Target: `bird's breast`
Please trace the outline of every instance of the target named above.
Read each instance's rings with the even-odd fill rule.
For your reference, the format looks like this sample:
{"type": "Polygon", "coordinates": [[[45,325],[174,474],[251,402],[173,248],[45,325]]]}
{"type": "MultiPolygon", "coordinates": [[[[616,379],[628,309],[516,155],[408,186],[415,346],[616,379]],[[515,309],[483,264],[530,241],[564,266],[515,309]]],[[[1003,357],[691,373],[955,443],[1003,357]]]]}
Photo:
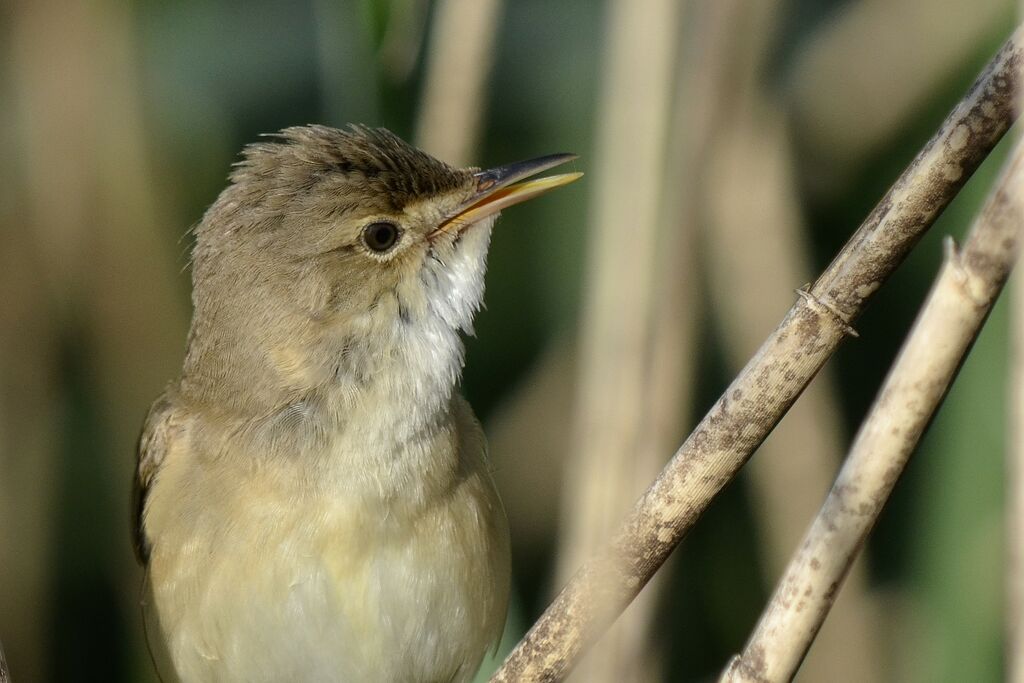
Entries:
{"type": "MultiPolygon", "coordinates": [[[[483,459],[483,443],[474,422],[465,434],[457,416],[450,427],[455,438],[417,447],[425,452],[384,454],[391,458],[436,462],[405,494],[355,487],[338,473],[336,485],[311,472],[302,476],[283,474],[281,467],[233,459],[183,458],[167,466],[151,493],[146,527],[154,541],[150,569],[153,596],[173,661],[184,681],[278,680],[397,681],[463,680],[473,673],[485,648],[501,632],[508,589],[508,546],[504,515],[483,459]],[[454,447],[449,457],[429,450],[454,447]]],[[[351,448],[343,438],[328,440],[327,448],[351,448]]]]}

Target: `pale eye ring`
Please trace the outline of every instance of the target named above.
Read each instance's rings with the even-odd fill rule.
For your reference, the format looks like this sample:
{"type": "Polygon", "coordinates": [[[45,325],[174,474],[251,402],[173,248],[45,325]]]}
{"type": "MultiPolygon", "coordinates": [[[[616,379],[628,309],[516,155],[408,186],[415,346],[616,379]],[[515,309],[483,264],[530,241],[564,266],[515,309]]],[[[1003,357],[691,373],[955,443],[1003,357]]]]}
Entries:
{"type": "Polygon", "coordinates": [[[377,253],[383,253],[388,251],[396,245],[401,235],[401,231],[396,224],[386,221],[377,221],[366,226],[363,231],[363,241],[370,250],[377,253]]]}

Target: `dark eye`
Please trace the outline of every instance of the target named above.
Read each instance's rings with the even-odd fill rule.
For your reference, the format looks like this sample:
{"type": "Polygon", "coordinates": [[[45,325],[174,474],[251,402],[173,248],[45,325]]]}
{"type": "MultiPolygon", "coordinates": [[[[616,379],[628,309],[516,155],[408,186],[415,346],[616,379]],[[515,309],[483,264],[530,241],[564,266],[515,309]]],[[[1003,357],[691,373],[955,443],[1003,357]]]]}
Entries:
{"type": "Polygon", "coordinates": [[[397,242],[400,236],[400,230],[395,224],[388,222],[374,222],[367,226],[363,232],[363,238],[365,243],[368,248],[375,252],[382,253],[392,248],[397,242]]]}

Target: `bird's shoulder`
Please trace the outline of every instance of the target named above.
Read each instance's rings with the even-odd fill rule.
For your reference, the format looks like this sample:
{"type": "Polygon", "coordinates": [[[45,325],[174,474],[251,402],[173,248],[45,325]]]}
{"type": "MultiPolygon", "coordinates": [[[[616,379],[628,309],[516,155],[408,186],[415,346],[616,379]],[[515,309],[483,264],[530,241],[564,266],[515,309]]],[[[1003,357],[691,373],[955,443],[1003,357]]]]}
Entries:
{"type": "Polygon", "coordinates": [[[148,562],[150,548],[144,526],[144,512],[149,489],[164,462],[169,449],[180,429],[177,406],[172,392],[169,388],[151,405],[138,440],[137,451],[137,461],[132,491],[133,531],[133,539],[136,555],[140,563],[144,565],[148,562]]]}

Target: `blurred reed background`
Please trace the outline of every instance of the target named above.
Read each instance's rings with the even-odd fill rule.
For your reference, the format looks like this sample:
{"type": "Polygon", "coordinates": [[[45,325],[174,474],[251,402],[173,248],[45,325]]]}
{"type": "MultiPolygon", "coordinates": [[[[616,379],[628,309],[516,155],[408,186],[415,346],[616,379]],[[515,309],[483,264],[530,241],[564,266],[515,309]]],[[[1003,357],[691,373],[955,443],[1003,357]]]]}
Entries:
{"type": "MultiPolygon", "coordinates": [[[[260,133],[309,122],[382,124],[450,162],[490,165],[562,150],[580,152],[584,182],[510,212],[494,235],[485,310],[469,343],[464,389],[485,422],[513,531],[516,594],[503,648],[516,641],[568,575],[605,535],[792,302],[794,290],[825,266],[1015,25],[1013,0],[605,0],[502,0],[220,1],[10,0],[0,14],[0,286],[0,634],[14,681],[152,681],[137,608],[141,578],[130,551],[128,493],[135,437],[149,403],[181,366],[189,312],[186,231],[218,193],[237,151],[260,133]]],[[[800,675],[806,681],[996,681],[1003,669],[1004,463],[1008,321],[998,306],[841,596],[800,675]]],[[[961,235],[997,170],[1005,145],[989,160],[859,323],[860,338],[848,342],[623,620],[576,674],[580,681],[694,681],[712,678],[745,640],[782,566],[826,492],[852,432],[876,390],[938,267],[942,234],[961,235]]]]}

